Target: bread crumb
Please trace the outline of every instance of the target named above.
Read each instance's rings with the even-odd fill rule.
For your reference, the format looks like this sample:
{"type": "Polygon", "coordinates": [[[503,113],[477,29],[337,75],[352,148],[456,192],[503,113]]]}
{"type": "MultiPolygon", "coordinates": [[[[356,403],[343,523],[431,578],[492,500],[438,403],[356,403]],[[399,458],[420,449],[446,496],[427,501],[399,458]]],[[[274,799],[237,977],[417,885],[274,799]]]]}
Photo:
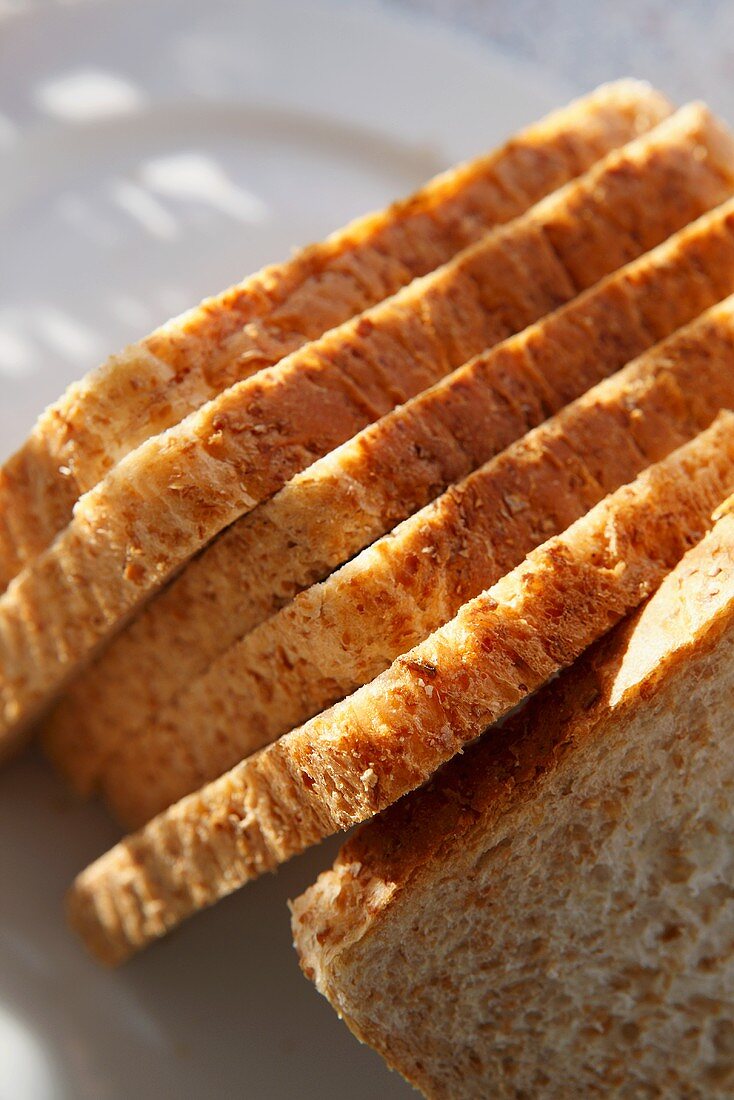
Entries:
{"type": "Polygon", "coordinates": [[[511,515],[515,515],[528,507],[528,501],[508,493],[504,498],[504,501],[511,515]]]}
{"type": "Polygon", "coordinates": [[[360,777],[363,786],[368,790],[372,790],[377,785],[378,777],[373,767],[370,767],[364,771],[360,777]]]}

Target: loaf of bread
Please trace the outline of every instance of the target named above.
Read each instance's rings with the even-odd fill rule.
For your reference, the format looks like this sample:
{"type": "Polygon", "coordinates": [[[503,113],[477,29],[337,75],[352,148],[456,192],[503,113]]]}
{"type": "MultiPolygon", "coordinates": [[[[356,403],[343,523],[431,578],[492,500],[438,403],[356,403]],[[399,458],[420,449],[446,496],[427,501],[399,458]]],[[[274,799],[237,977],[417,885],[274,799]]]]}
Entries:
{"type": "Polygon", "coordinates": [[[492,1097],[651,1096],[724,1100],[734,1092],[731,1007],[734,982],[731,906],[734,848],[734,516],[729,511],[673,571],[641,613],[605,639],[503,726],[493,730],[444,769],[427,788],[413,794],[361,829],[343,848],[334,866],[293,905],[293,931],[303,968],[359,1038],[369,1043],[428,1097],[456,1100],[492,1097]]]}
{"type": "Polygon", "coordinates": [[[496,151],[439,176],[414,195],[379,213],[357,220],[322,243],[298,252],[292,259],[261,272],[167,324],[73,386],[41,416],[25,446],[0,469],[0,590],[69,522],[75,500],[94,486],[116,462],[146,439],[171,426],[230,385],[275,362],[440,265],[496,225],[507,222],[617,148],[660,122],[672,110],[663,96],[638,81],[621,81],[604,87],[524,131],[496,151]]]}
{"type": "MultiPolygon", "coordinates": [[[[539,543],[564,530],[605,496],[708,426],[722,407],[734,408],[734,298],[730,298],[541,425],[322,582],[306,591],[230,649],[135,733],[124,738],[107,765],[102,785],[112,810],[127,827],[137,827],[177,800],[379,675],[397,658],[451,618],[465,604],[512,569],[539,543]]],[[[544,376],[551,405],[565,388],[564,365],[558,362],[559,389],[550,373],[544,376]]],[[[523,361],[513,371],[521,392],[523,361]]]]}
{"type": "Polygon", "coordinates": [[[73,386],[41,416],[25,445],[0,468],[0,758],[40,727],[46,752],[81,794],[100,794],[123,825],[135,830],[80,874],[66,897],[70,923],[99,962],[115,966],[202,909],[333,834],[358,826],[330,869],[291,906],[293,935],[303,970],[356,1034],[428,1097],[462,1100],[598,1097],[727,1100],[734,1095],[734,808],[734,136],[700,103],[677,110],[647,84],[619,80],[557,112],[493,152],[436,177],[416,193],[265,269],[165,325],[73,386]]]}
{"type": "MultiPolygon", "coordinates": [[[[44,723],[44,743],[52,759],[79,791],[87,794],[98,785],[109,786],[124,822],[134,826],[198,784],[185,778],[178,752],[166,760],[157,731],[166,724],[165,708],[241,638],[301,590],[319,580],[561,406],[734,290],[734,201],[729,201],[518,335],[479,356],[298,475],[277,494],[229,528],[160,593],[69,688],[44,723]],[[126,806],[125,766],[132,767],[131,745],[144,730],[147,749],[140,762],[147,778],[138,793],[148,806],[126,806]],[[116,763],[114,781],[102,783],[107,761],[119,747],[128,764],[116,763]]],[[[235,675],[208,703],[213,727],[218,726],[223,697],[238,682],[235,675]]],[[[199,782],[210,779],[237,761],[230,754],[200,773],[199,782]]],[[[264,723],[259,744],[265,743],[271,723],[264,723]]],[[[271,655],[275,669],[281,665],[276,648],[271,655]]],[[[290,725],[311,715],[305,710],[290,725]]]]}
{"type": "Polygon", "coordinates": [[[223,528],[262,501],[317,458],[485,348],[519,330],[730,195],[734,186],[734,140],[703,106],[685,108],[501,230],[497,229],[433,274],[416,281],[395,296],[247,380],[229,388],[178,425],[140,445],[77,502],[71,524],[15,580],[0,601],[0,746],[7,752],[17,741],[24,727],[89,657],[179,568],[223,528]]]}
{"type": "Polygon", "coordinates": [[[546,542],[492,588],[465,605],[454,618],[351,697],[246,760],[207,787],[176,804],[112,850],[79,876],[69,896],[69,917],[99,959],[115,964],[190,915],[326,836],[372,816],[424,782],[441,765],[553,676],[657,588],[667,573],[707,528],[712,510],[734,490],[734,413],[722,413],[710,428],[604,500],[562,534],[546,542]]]}

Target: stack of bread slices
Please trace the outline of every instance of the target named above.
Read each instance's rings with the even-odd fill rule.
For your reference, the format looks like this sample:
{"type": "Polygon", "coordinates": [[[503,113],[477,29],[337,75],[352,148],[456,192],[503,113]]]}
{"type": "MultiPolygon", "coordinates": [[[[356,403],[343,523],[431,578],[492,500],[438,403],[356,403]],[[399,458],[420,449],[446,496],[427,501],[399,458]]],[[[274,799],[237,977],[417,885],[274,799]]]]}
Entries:
{"type": "Polygon", "coordinates": [[[79,875],[69,894],[69,917],[97,958],[115,965],[192,914],[329,835],[367,821],[293,910],[293,931],[304,969],[356,1032],[429,1097],[722,1097],[734,1095],[734,584],[734,259],[734,136],[701,104],[676,109],[648,85],[626,80],[602,88],[381,212],[366,217],[175,319],[77,384],[41,416],[27,443],[0,471],[0,750],[8,753],[37,731],[50,758],[80,794],[101,796],[130,835],[79,875]]]}

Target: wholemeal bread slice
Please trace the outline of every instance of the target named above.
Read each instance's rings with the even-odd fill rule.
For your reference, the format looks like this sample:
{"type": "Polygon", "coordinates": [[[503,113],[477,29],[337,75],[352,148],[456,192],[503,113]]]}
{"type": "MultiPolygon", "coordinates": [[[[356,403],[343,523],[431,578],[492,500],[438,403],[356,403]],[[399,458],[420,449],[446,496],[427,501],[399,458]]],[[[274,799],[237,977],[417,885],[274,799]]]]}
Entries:
{"type": "Polygon", "coordinates": [[[40,418],[26,444],[0,471],[0,589],[69,522],[74,501],[97,483],[114,464],[143,441],[175,423],[229,385],[274,362],[443,263],[495,225],[509,221],[608,153],[661,121],[672,110],[662,95],[636,81],[621,81],[602,88],[526,130],[498,150],[438,177],[414,195],[377,214],[359,219],[323,242],[301,251],[285,263],[268,268],[162,327],[75,385],[40,418]]]}
{"type": "Polygon", "coordinates": [[[380,674],[398,657],[454,616],[460,607],[517,565],[535,546],[564,529],[604,497],[709,425],[722,407],[734,408],[734,298],[729,299],[530,433],[322,582],[304,593],[221,656],[168,705],[122,742],[105,769],[102,787],[113,810],[126,826],[137,827],[166,807],[380,674]]]}
{"type": "Polygon", "coordinates": [[[443,763],[567,664],[650,593],[707,527],[711,510],[734,489],[734,413],[722,413],[712,427],[604,500],[560,536],[552,538],[492,588],[464,606],[457,616],[351,697],[246,760],[207,787],[171,807],[136,834],[124,840],[79,876],[69,896],[69,917],[98,959],[115,964],[190,915],[326,836],[368,818],[424,782],[443,763]]]}
{"type": "Polygon", "coordinates": [[[445,767],[428,788],[412,794],[362,829],[345,846],[334,865],[293,907],[293,930],[303,967],[356,1034],[431,1098],[611,1096],[731,1097],[734,1084],[731,1038],[734,970],[731,912],[734,842],[734,518],[728,513],[683,560],[632,624],[624,624],[528,704],[524,710],[445,767]]]}
{"type": "Polygon", "coordinates": [[[183,563],[228,524],[281,487],[290,477],[399,403],[423,389],[485,347],[500,341],[653,245],[730,193],[734,184],[734,140],[704,107],[691,105],[506,227],[495,231],[434,274],[418,280],[389,300],[248,380],[234,386],[174,427],[138,447],[77,503],[71,525],[15,579],[0,601],[0,745],[11,748],[23,727],[86,659],[183,563]]]}
{"type": "MultiPolygon", "coordinates": [[[[290,481],[280,492],[226,530],[162,592],[74,683],[44,723],[45,744],[50,756],[81,792],[88,793],[97,785],[110,755],[140,730],[153,730],[164,707],[232,645],[301,590],[330,572],[566,402],[734,290],[734,200],[688,226],[655,250],[610,276],[540,322],[455,371],[443,381],[385,417],[290,481]]],[[[175,779],[173,766],[162,769],[156,781],[175,779]]],[[[156,783],[145,790],[155,799],[156,783]]],[[[178,786],[178,797],[192,788],[178,786]]],[[[128,823],[140,820],[124,812],[128,823]]]]}

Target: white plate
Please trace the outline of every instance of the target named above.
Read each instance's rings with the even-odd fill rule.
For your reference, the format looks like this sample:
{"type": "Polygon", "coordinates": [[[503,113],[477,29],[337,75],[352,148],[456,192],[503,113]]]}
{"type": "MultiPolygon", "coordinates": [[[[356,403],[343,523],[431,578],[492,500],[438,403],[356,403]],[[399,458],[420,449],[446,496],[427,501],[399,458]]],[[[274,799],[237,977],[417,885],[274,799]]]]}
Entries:
{"type": "MultiPolygon", "coordinates": [[[[41,407],[106,355],[205,295],[404,192],[459,158],[478,153],[567,97],[567,89],[498,57],[466,38],[371,3],[330,4],[308,0],[185,3],[181,0],[37,4],[0,23],[0,458],[20,443],[41,407]]],[[[329,864],[337,844],[326,845],[201,916],[116,974],[95,969],[62,923],[62,893],[76,871],[115,840],[116,832],[99,808],[77,806],[32,753],[0,775],[0,1100],[278,1097],[371,1099],[410,1096],[410,1090],[352,1037],[298,971],[285,903],[329,864]]]]}

